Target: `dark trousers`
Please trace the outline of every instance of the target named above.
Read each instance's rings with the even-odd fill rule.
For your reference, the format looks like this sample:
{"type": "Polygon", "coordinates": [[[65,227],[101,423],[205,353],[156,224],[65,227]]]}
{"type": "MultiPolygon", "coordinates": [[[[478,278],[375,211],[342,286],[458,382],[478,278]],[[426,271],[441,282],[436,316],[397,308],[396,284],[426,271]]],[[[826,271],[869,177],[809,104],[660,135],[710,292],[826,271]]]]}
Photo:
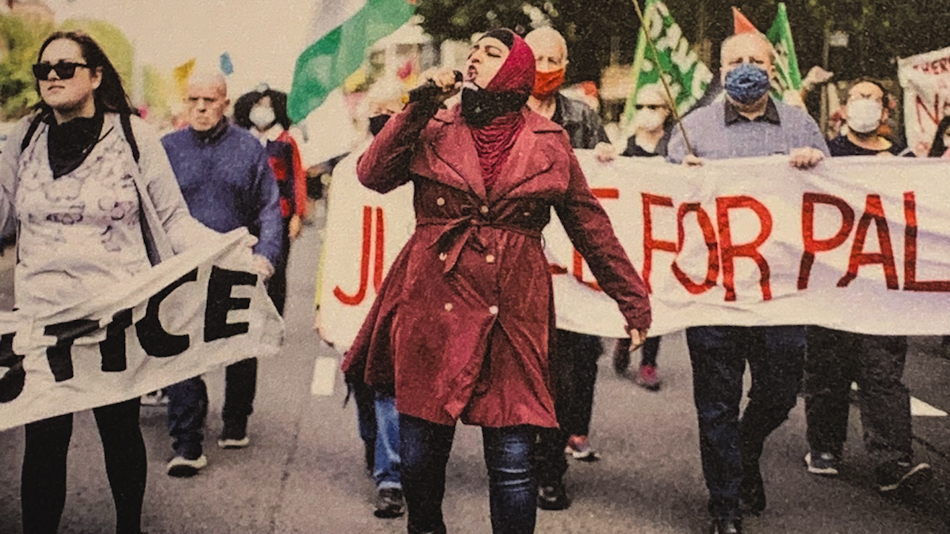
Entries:
{"type": "Polygon", "coordinates": [[[859,386],[858,396],[866,448],[874,460],[880,464],[901,460],[909,461],[913,454],[909,390],[902,381],[907,351],[907,339],[903,336],[876,336],[852,333],[818,327],[807,327],[808,349],[805,366],[805,392],[808,442],[813,451],[830,452],[840,458],[847,435],[850,385],[855,381],[859,386]]]}
{"type": "Polygon", "coordinates": [[[661,336],[656,336],[654,337],[648,337],[643,344],[641,351],[641,366],[649,365],[655,367],[657,364],[657,357],[659,349],[661,336]]]}
{"type": "Polygon", "coordinates": [[[687,328],[687,339],[693,371],[694,397],[699,424],[702,465],[706,484],[710,494],[709,513],[716,518],[739,517],[739,489],[744,475],[751,477],[759,477],[758,463],[766,437],[784,422],[796,403],[801,384],[805,345],[804,326],[752,327],[718,327],[687,328]],[[739,413],[746,361],[750,367],[752,386],[748,394],[749,401],[740,421],[739,413]]]}
{"type": "Polygon", "coordinates": [[[535,466],[539,483],[545,487],[560,482],[568,468],[564,450],[571,435],[589,435],[595,382],[597,377],[597,361],[603,350],[599,337],[557,329],[555,354],[550,358],[555,388],[555,409],[560,429],[540,429],[534,456],[535,466]]]}
{"type": "MultiPolygon", "coordinates": [[[[203,429],[207,413],[208,399],[206,385],[199,375],[164,389],[169,400],[168,409],[168,423],[169,433],[173,440],[173,447],[176,453],[190,459],[197,459],[202,453],[203,429]]],[[[226,370],[225,402],[222,411],[222,418],[226,426],[233,425],[245,425],[253,410],[253,402],[256,394],[257,358],[250,358],[228,366],[226,370]]]]}
{"type": "MultiPolygon", "coordinates": [[[[26,425],[26,439],[21,484],[21,503],[24,534],[56,534],[66,499],[67,456],[73,425],[73,414],[66,414],[26,425]]],[[[139,398],[93,409],[102,442],[107,474],[115,503],[117,520],[116,532],[120,534],[139,533],[141,513],[146,484],[147,463],[145,446],[139,425],[139,398]]]]}
{"type": "MultiPolygon", "coordinates": [[[[646,339],[641,348],[641,360],[640,365],[644,366],[648,365],[657,367],[657,359],[660,343],[661,336],[654,336],[646,339]]],[[[617,351],[629,351],[631,344],[631,338],[622,338],[617,341],[617,351]]]]}
{"type": "MultiPolygon", "coordinates": [[[[482,428],[484,456],[489,476],[489,491],[492,531],[496,534],[529,534],[535,532],[537,487],[532,475],[531,450],[536,438],[536,429],[529,426],[482,428]]],[[[454,437],[455,427],[433,423],[400,413],[399,421],[402,463],[402,483],[408,511],[408,529],[409,533],[424,532],[445,532],[446,528],[442,513],[442,504],[445,487],[445,472],[454,437]]]]}
{"type": "Polygon", "coordinates": [[[289,218],[283,219],[283,234],[281,252],[274,267],[274,272],[267,284],[267,292],[281,316],[283,315],[285,307],[287,288],[287,270],[290,250],[289,227],[289,218]]]}

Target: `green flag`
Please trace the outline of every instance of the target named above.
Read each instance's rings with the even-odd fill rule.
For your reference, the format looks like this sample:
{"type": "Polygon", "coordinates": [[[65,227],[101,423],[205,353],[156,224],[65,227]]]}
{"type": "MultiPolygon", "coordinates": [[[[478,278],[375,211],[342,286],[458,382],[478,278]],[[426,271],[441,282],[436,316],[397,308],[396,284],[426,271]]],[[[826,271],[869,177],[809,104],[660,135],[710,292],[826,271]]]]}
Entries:
{"type": "Polygon", "coordinates": [[[408,21],[415,12],[414,0],[349,0],[322,3],[323,9],[314,20],[314,41],[297,59],[291,90],[288,96],[288,116],[295,122],[301,121],[313,110],[321,105],[329,93],[341,85],[345,79],[362,65],[367,48],[380,39],[392,33],[408,21]]]}
{"type": "Polygon", "coordinates": [[[632,73],[635,87],[628,97],[625,109],[625,121],[628,125],[634,119],[637,93],[643,87],[654,84],[662,84],[659,77],[662,70],[668,83],[678,111],[684,115],[704,95],[713,75],[686,40],[680,27],[674,20],[665,4],[659,0],[647,0],[644,12],[645,23],[640,28],[632,73]],[[649,29],[649,34],[656,48],[655,52],[648,44],[645,33],[649,29]]]}
{"type": "Polygon", "coordinates": [[[767,33],[767,39],[772,43],[776,53],[774,64],[776,75],[773,79],[773,96],[787,101],[787,94],[797,96],[802,84],[794,43],[788,19],[785,3],[779,3],[776,18],[767,33]]]}

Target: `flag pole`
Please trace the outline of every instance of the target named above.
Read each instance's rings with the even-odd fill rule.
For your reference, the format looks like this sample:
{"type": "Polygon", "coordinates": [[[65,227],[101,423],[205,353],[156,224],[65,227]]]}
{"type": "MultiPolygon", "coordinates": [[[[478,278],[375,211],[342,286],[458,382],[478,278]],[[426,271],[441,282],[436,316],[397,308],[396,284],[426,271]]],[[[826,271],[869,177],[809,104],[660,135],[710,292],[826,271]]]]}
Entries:
{"type": "Polygon", "coordinates": [[[650,35],[649,28],[646,23],[644,15],[639,5],[639,0],[633,0],[636,12],[641,24],[643,30],[643,34],[647,41],[648,47],[653,53],[653,60],[655,65],[658,70],[660,79],[664,88],[670,107],[674,119],[681,131],[688,154],[695,156],[694,152],[676,105],[671,89],[663,71],[658,52],[650,35]]]}

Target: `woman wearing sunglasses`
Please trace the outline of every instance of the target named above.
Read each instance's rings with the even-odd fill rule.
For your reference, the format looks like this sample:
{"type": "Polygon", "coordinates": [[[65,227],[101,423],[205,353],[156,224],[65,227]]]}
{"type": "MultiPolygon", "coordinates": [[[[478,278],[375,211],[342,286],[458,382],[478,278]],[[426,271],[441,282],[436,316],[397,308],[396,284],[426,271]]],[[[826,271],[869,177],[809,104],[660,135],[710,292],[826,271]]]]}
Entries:
{"type": "MultiPolygon", "coordinates": [[[[28,317],[74,306],[151,268],[145,232],[166,239],[175,253],[216,235],[190,217],[156,132],[134,115],[116,70],[95,41],[81,32],[56,32],[44,41],[33,69],[41,101],[35,113],[18,124],[0,158],[0,227],[17,229],[18,260],[15,271],[15,304],[28,317]],[[141,208],[154,208],[157,229],[140,218],[141,208]]],[[[56,533],[64,506],[66,493],[66,460],[72,429],[72,413],[27,424],[21,487],[22,520],[25,534],[56,533]]],[[[146,453],[139,425],[139,401],[138,397],[93,410],[103,445],[106,469],[115,502],[118,534],[138,534],[146,480],[146,453]]]]}

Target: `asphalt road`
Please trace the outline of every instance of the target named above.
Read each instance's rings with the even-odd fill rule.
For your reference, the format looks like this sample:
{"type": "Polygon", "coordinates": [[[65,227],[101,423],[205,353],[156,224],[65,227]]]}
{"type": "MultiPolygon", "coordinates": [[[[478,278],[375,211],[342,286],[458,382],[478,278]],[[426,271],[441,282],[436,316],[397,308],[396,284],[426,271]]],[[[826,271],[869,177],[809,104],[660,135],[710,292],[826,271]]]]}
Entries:
{"type": "MultiPolygon", "coordinates": [[[[213,442],[221,428],[223,372],[211,373],[207,378],[212,398],[206,440],[209,467],[192,479],[172,479],[164,473],[171,451],[163,409],[143,408],[142,425],[149,453],[149,476],[143,523],[149,533],[405,533],[405,519],[381,520],[372,516],[374,487],[364,473],[353,405],[343,407],[345,389],[337,377],[333,395],[316,397],[310,394],[315,358],[339,356],[317,340],[311,329],[313,282],[320,240],[312,225],[294,248],[291,258],[286,345],[279,356],[261,362],[256,412],[250,423],[251,447],[235,451],[220,451],[213,442]]],[[[664,387],[659,393],[646,392],[611,371],[607,357],[602,359],[591,439],[604,458],[590,465],[573,461],[566,480],[575,504],[565,512],[539,512],[537,533],[698,533],[704,530],[706,493],[701,475],[695,410],[692,404],[691,379],[684,335],[674,334],[663,340],[659,358],[664,387]]],[[[763,515],[746,521],[747,533],[950,533],[946,486],[950,437],[947,417],[914,417],[918,458],[936,466],[936,482],[915,494],[883,499],[874,489],[871,465],[861,443],[859,422],[855,408],[843,474],[835,480],[810,476],[801,465],[806,450],[803,402],[799,402],[789,421],[768,440],[763,463],[770,506],[763,515]]],[[[92,413],[77,414],[70,458],[68,495],[61,533],[106,533],[114,531],[113,507],[92,413]]],[[[460,426],[449,466],[445,512],[451,533],[489,533],[487,485],[478,430],[460,426]]],[[[950,411],[950,360],[943,358],[939,338],[914,338],[906,375],[914,396],[943,411],[950,411]]],[[[24,432],[18,428],[0,434],[0,534],[19,533],[19,478],[24,432]]],[[[10,275],[0,268],[0,282],[10,275]]]]}

